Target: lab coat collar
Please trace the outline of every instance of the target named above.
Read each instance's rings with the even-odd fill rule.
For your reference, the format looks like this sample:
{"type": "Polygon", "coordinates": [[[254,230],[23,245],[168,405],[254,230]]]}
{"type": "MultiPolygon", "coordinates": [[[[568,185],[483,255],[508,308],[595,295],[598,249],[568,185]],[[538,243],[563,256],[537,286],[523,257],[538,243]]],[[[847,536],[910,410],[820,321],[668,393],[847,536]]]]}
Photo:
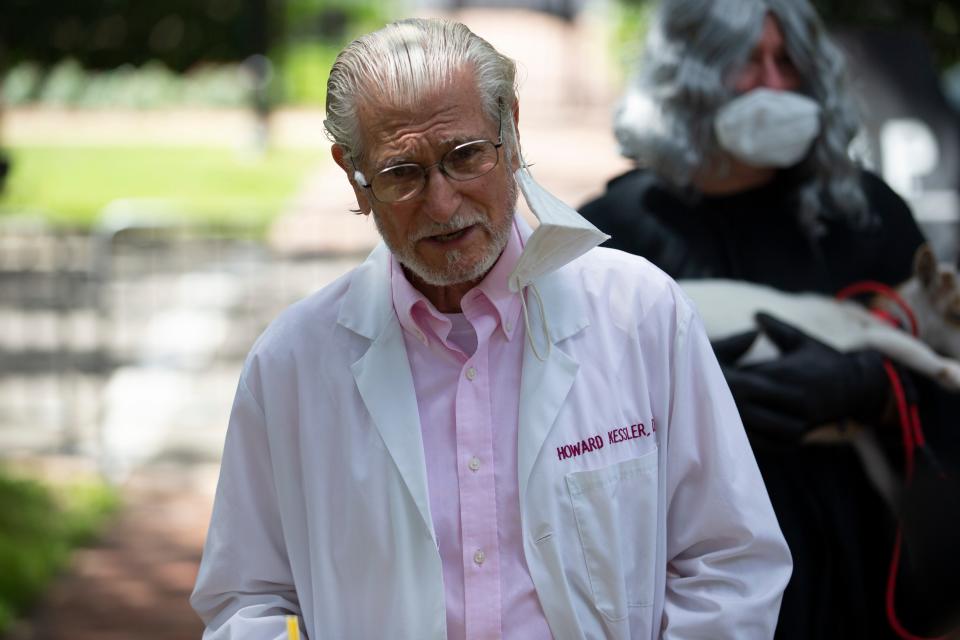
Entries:
{"type": "Polygon", "coordinates": [[[373,250],[364,262],[355,269],[338,316],[338,324],[372,341],[379,335],[393,314],[390,289],[389,268],[391,254],[382,240],[373,250]]]}

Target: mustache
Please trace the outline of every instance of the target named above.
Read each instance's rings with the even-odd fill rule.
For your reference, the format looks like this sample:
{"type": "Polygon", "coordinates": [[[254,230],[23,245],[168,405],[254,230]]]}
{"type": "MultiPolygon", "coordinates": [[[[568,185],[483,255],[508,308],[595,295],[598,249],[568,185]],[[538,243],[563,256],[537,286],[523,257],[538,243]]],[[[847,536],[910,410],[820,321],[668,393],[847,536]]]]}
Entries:
{"type": "Polygon", "coordinates": [[[430,222],[420,227],[413,235],[413,241],[418,241],[432,236],[449,234],[463,229],[473,225],[479,225],[488,229],[488,222],[484,215],[478,212],[474,213],[457,213],[446,222],[442,223],[430,222]]]}

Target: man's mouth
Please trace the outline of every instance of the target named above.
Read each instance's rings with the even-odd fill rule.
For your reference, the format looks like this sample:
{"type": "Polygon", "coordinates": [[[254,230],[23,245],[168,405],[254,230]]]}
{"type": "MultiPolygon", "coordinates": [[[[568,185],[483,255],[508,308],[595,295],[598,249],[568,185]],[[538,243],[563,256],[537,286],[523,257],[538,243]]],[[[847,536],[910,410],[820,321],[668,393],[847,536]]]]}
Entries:
{"type": "Polygon", "coordinates": [[[449,242],[458,239],[467,233],[472,227],[472,225],[450,233],[437,235],[429,236],[429,240],[440,242],[449,242]]]}

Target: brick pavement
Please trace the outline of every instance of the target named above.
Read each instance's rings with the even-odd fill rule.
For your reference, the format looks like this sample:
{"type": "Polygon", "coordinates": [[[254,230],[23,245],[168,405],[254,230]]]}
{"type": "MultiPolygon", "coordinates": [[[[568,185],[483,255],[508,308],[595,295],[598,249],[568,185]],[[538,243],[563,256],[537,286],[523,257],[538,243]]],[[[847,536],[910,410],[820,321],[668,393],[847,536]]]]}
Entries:
{"type": "Polygon", "coordinates": [[[197,565],[209,517],[216,466],[188,467],[180,465],[162,465],[141,469],[126,484],[123,491],[125,506],[111,523],[104,537],[93,546],[79,550],[74,556],[69,568],[27,618],[17,625],[6,640],[165,640],[198,639],[202,632],[202,625],[187,602],[196,575],[197,565]]]}

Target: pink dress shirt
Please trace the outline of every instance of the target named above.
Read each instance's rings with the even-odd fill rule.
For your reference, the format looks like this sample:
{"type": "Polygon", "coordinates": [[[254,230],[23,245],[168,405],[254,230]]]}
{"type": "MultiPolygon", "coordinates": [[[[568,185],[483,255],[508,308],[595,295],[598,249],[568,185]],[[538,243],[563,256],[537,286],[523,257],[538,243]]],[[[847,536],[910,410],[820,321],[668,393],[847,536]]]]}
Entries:
{"type": "Polygon", "coordinates": [[[491,272],[461,300],[462,314],[442,314],[408,281],[395,257],[391,261],[391,284],[394,307],[402,326],[418,403],[427,472],[430,508],[442,563],[449,640],[511,638],[530,640],[552,638],[524,557],[520,517],[517,463],[518,408],[524,335],[519,294],[511,293],[506,282],[523,248],[515,223],[508,244],[491,272]]]}

